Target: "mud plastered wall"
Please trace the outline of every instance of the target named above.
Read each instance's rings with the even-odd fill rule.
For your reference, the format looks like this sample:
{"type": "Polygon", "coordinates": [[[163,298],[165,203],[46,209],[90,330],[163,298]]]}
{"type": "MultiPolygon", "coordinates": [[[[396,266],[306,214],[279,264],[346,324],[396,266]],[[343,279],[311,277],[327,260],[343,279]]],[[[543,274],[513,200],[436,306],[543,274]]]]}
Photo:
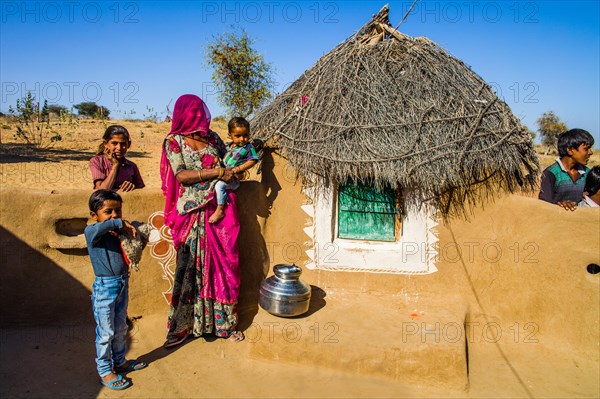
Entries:
{"type": "MultiPolygon", "coordinates": [[[[419,276],[373,273],[354,273],[305,270],[302,277],[330,304],[354,300],[378,305],[367,315],[351,315],[376,319],[376,315],[393,312],[388,328],[390,342],[407,339],[426,345],[435,340],[453,342],[458,336],[472,363],[514,355],[529,359],[550,355],[564,359],[589,367],[585,373],[588,384],[597,384],[599,338],[599,276],[586,273],[586,265],[599,262],[600,244],[600,210],[580,209],[571,213],[532,198],[509,196],[476,210],[470,221],[455,220],[438,227],[439,247],[438,272],[419,276]]],[[[0,322],[3,326],[91,321],[90,288],[94,277],[87,253],[79,235],[90,221],[87,205],[90,190],[27,191],[3,188],[0,194],[1,253],[0,322]]],[[[305,264],[308,260],[304,252],[309,245],[303,229],[307,215],[300,209],[306,199],[288,164],[274,153],[264,159],[263,172],[258,180],[244,182],[238,193],[242,232],[240,242],[242,289],[240,300],[241,328],[249,327],[258,311],[258,290],[261,280],[272,272],[272,266],[279,263],[305,264]]],[[[168,308],[163,294],[170,286],[159,263],[146,248],[139,273],[132,272],[129,314],[133,316],[155,313],[167,314],[168,308]]],[[[124,216],[131,220],[147,221],[150,215],[162,209],[164,200],[159,189],[146,189],[124,194],[124,216]]],[[[268,357],[267,347],[264,354],[258,347],[255,354],[268,357]]]]}

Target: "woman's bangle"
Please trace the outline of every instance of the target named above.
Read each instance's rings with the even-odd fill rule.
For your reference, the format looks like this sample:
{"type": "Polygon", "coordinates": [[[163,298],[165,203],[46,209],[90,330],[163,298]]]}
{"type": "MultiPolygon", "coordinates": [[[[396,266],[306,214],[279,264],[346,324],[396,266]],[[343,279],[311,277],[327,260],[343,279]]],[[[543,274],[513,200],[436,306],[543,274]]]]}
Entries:
{"type": "Polygon", "coordinates": [[[197,170],[199,179],[199,181],[203,181],[204,179],[203,180],[202,170],[197,170]]]}
{"type": "Polygon", "coordinates": [[[224,170],[223,168],[219,168],[219,174],[218,179],[221,179],[224,175],[224,170]]]}

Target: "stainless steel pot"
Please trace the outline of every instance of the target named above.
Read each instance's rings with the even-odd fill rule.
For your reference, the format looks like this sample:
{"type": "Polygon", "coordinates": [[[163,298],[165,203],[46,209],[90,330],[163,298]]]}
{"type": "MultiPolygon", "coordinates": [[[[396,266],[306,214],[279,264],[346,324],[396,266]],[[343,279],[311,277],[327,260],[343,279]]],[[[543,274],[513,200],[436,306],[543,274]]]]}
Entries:
{"type": "Polygon", "coordinates": [[[278,316],[289,317],[300,315],[308,311],[311,293],[311,289],[309,285],[299,279],[302,272],[301,268],[295,265],[290,265],[280,264],[273,267],[275,275],[262,281],[260,289],[259,304],[262,308],[270,313],[278,316]]]}

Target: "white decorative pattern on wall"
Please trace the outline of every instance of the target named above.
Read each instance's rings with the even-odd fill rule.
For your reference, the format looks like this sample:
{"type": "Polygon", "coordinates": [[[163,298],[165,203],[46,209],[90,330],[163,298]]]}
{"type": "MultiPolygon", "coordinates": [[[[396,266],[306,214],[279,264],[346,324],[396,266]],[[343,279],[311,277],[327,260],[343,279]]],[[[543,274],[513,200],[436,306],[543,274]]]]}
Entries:
{"type": "Polygon", "coordinates": [[[171,304],[171,300],[176,262],[176,252],[174,248],[173,241],[170,232],[170,228],[164,224],[164,211],[157,211],[148,217],[148,222],[153,228],[150,234],[148,245],[151,255],[159,264],[163,271],[162,278],[168,281],[168,290],[161,292],[167,304],[171,304]]]}
{"type": "Polygon", "coordinates": [[[303,191],[308,199],[301,209],[310,217],[305,221],[304,231],[310,239],[304,244],[308,248],[306,252],[310,260],[304,265],[310,269],[320,269],[333,271],[362,272],[402,274],[429,274],[437,271],[438,239],[436,232],[437,223],[434,209],[424,207],[418,212],[408,212],[403,216],[401,235],[396,242],[384,242],[343,239],[338,238],[336,230],[337,218],[335,205],[337,193],[332,191],[317,193],[312,187],[305,187],[303,191]]]}

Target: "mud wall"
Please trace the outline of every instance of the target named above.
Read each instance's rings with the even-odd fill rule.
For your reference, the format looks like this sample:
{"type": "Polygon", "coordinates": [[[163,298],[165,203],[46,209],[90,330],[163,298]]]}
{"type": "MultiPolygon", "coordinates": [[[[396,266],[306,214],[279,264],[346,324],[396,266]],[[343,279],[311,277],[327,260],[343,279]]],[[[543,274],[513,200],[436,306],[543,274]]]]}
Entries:
{"type": "MultiPolygon", "coordinates": [[[[536,343],[536,352],[543,348],[598,362],[600,309],[599,274],[591,275],[585,269],[589,263],[600,263],[600,209],[585,209],[569,212],[532,198],[508,196],[475,211],[470,221],[456,221],[438,226],[439,244],[438,273],[417,276],[305,270],[303,277],[328,301],[340,298],[389,298],[389,307],[407,309],[400,334],[422,334],[421,315],[440,315],[439,319],[461,326],[473,354],[478,345],[493,343],[488,350],[500,350],[496,344],[520,344],[511,350],[524,353],[533,347],[521,344],[536,343]]],[[[0,325],[47,324],[91,320],[90,288],[93,280],[92,269],[80,234],[88,220],[87,200],[91,190],[58,190],[52,192],[3,188],[0,197],[0,251],[2,277],[0,281],[0,325]]],[[[275,154],[266,154],[259,181],[245,181],[239,191],[238,204],[242,226],[240,249],[243,289],[240,300],[241,327],[249,326],[258,311],[258,287],[273,265],[279,263],[303,263],[308,259],[303,251],[308,238],[303,231],[307,216],[300,208],[305,198],[290,166],[275,154]]],[[[146,250],[139,273],[132,272],[129,316],[168,312],[162,292],[169,289],[161,268],[146,250]]],[[[124,194],[124,216],[131,220],[146,221],[153,212],[162,210],[163,198],[159,190],[146,189],[124,194]]],[[[448,333],[443,323],[435,327],[441,335],[448,333]]]]}

